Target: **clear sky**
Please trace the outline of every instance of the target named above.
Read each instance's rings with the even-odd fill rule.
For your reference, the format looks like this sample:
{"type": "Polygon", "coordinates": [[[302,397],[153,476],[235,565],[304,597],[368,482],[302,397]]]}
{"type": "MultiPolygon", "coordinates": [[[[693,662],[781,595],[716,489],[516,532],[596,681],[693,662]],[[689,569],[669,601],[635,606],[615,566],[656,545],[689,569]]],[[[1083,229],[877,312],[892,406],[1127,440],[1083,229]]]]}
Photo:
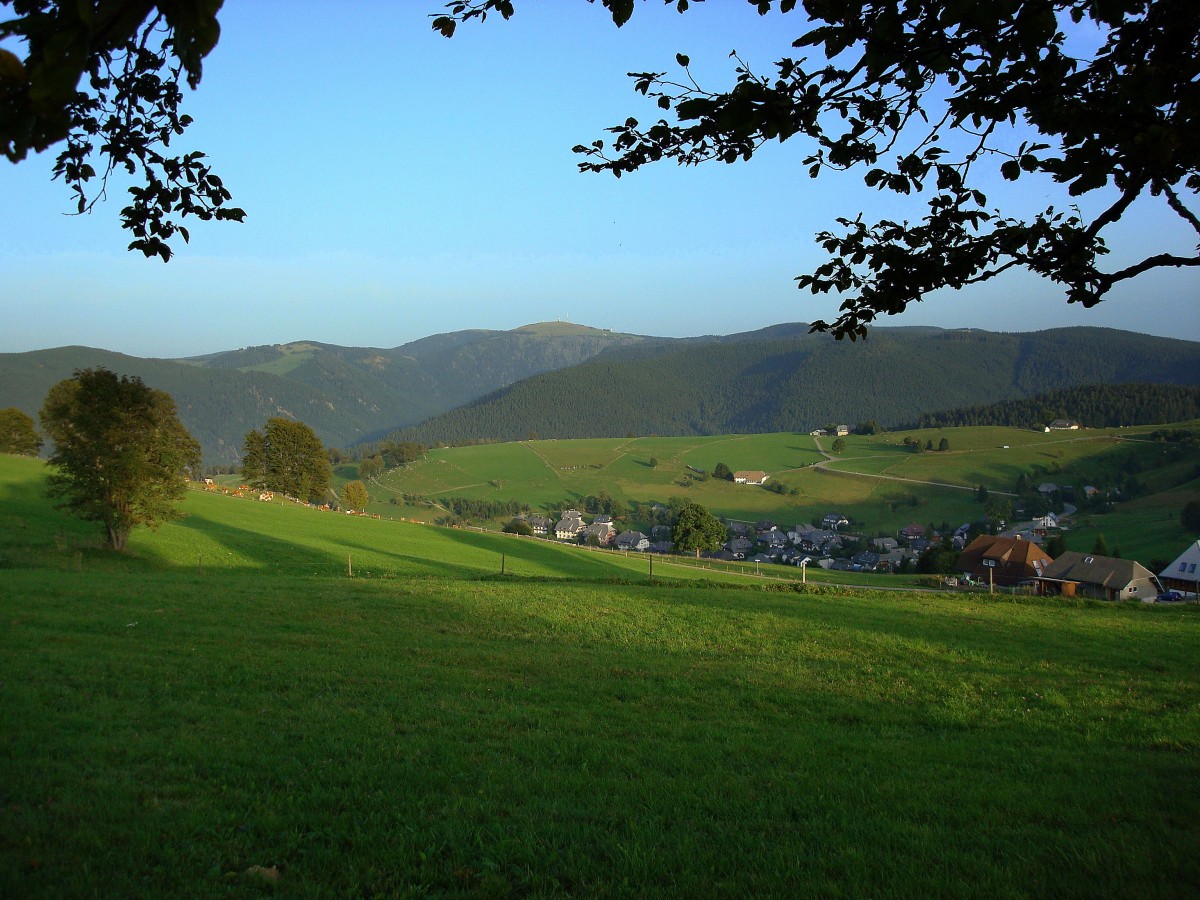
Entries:
{"type": "MultiPolygon", "coordinates": [[[[339,344],[390,347],[431,334],[467,328],[505,329],[552,319],[663,337],[726,333],[836,316],[838,300],[799,292],[792,279],[823,260],[812,236],[840,215],[915,219],[921,210],[862,187],[860,175],[806,177],[801,141],[766,147],[751,162],[684,169],[665,163],[622,178],[578,173],[571,146],[603,137],[603,129],[632,115],[653,122],[659,110],[634,92],[627,71],[675,71],[675,52],[687,53],[702,84],[731,84],[733,49],[758,68],[787,53],[803,21],[795,14],[759,17],[741,0],[708,0],[682,16],[656,2],[640,4],[631,22],[618,31],[603,8],[575,0],[523,0],[514,19],[468,24],[448,41],[429,27],[443,0],[230,0],[222,14],[222,36],[185,108],[197,120],[178,146],[204,150],[247,215],[247,222],[198,225],[169,265],[124,251],[130,237],[119,226],[122,187],[110,186],[108,202],[86,217],[70,216],[69,192],[50,178],[51,154],[0,167],[0,322],[0,351],[9,353],[77,343],[144,356],[176,357],[259,344],[311,339],[339,344]]],[[[1200,337],[1200,270],[1151,274],[1120,287],[1093,311],[1067,304],[1056,287],[1022,275],[929,300],[886,323],[1026,331],[1062,325],[1098,325],[1190,339],[1200,337]]],[[[1187,253],[1190,237],[1152,203],[1142,203],[1112,237],[1113,259],[1132,261],[1161,246],[1187,253]]],[[[1022,180],[1008,200],[1023,209],[1066,201],[1022,180]]],[[[1004,185],[988,181],[989,200],[1002,203],[1004,185]]]]}

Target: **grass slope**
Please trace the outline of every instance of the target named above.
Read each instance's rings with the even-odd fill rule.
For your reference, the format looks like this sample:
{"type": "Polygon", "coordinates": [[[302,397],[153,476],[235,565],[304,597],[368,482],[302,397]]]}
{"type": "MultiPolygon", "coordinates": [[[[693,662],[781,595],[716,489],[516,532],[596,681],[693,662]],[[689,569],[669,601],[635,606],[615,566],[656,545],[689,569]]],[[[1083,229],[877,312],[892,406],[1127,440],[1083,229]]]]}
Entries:
{"type": "MultiPolygon", "coordinates": [[[[788,433],[702,437],[659,437],[517,442],[435,450],[407,468],[388,471],[372,488],[377,513],[393,508],[388,501],[407,493],[425,496],[515,500],[537,509],[565,500],[572,502],[604,492],[628,505],[633,501],[666,503],[672,495],[700,503],[718,515],[748,521],[768,518],[789,526],[836,510],[855,518],[869,534],[892,533],[910,521],[959,524],[979,518],[983,512],[972,491],[980,484],[998,493],[1010,492],[1022,472],[1034,483],[1062,478],[1056,473],[1085,470],[1104,474],[1120,454],[1136,453],[1145,466],[1139,474],[1151,493],[1134,504],[1120,504],[1110,514],[1090,516],[1081,532],[1067,535],[1070,549],[1090,550],[1097,532],[1109,530],[1121,536],[1116,546],[1148,563],[1153,557],[1173,557],[1190,539],[1179,522],[1179,510],[1200,491],[1191,461],[1160,469],[1161,445],[1144,440],[1155,426],[1049,433],[1001,427],[944,428],[844,438],[846,448],[823,467],[812,466],[825,459],[812,436],[788,433]],[[694,481],[688,477],[696,469],[710,473],[719,461],[737,469],[763,470],[796,493],[784,496],[759,488],[716,480],[694,481]],[[950,451],[914,454],[901,443],[908,435],[937,446],[943,437],[949,441],[950,451]],[[1145,529],[1141,510],[1160,512],[1154,529],[1145,529]]],[[[434,519],[444,511],[402,507],[406,516],[434,519]]],[[[834,439],[822,437],[819,447],[829,453],[834,439]]]]}
{"type": "Polygon", "coordinates": [[[1191,897],[1200,887],[1200,686],[1193,673],[1200,642],[1200,608],[997,600],[979,597],[904,594],[808,595],[679,583],[668,586],[479,578],[463,534],[202,495],[189,497],[188,518],[155,534],[139,532],[133,558],[89,551],[81,572],[58,564],[88,532],[32,498],[44,475],[36,462],[0,456],[0,579],[0,894],[13,897],[343,895],[711,895],[1191,897]],[[312,555],[333,564],[352,540],[383,561],[399,553],[369,536],[404,534],[406,559],[390,578],[293,571],[274,562],[312,555]],[[201,539],[215,554],[199,573],[190,556],[201,539]],[[421,542],[416,535],[450,534],[452,543],[421,542]]]}

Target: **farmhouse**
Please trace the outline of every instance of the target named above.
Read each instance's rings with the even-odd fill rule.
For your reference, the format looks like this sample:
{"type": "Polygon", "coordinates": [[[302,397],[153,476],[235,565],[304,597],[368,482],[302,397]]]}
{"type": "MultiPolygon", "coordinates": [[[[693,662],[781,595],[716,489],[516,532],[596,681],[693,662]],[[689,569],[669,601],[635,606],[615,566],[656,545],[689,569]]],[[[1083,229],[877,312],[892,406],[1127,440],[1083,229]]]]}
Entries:
{"type": "Polygon", "coordinates": [[[530,515],[524,518],[529,525],[534,535],[546,535],[554,524],[552,520],[546,517],[538,515],[530,515]]]}
{"type": "Polygon", "coordinates": [[[563,513],[562,517],[555,527],[555,536],[560,540],[573,540],[584,530],[584,524],[582,520],[582,514],[575,510],[568,510],[563,513]]]}
{"type": "Polygon", "coordinates": [[[616,533],[610,522],[603,522],[595,521],[580,532],[579,538],[582,542],[593,543],[593,537],[599,546],[606,546],[610,545],[616,533]]]}
{"type": "Polygon", "coordinates": [[[985,579],[998,586],[1010,586],[1039,577],[1052,560],[1041,548],[1031,541],[1015,538],[987,535],[980,535],[965,548],[955,563],[955,569],[969,576],[985,579]]]}
{"type": "Polygon", "coordinates": [[[1194,542],[1188,547],[1171,563],[1159,573],[1159,578],[1164,587],[1187,593],[1195,594],[1200,593],[1200,540],[1194,542]]]}
{"type": "Polygon", "coordinates": [[[1085,596],[1111,600],[1138,599],[1153,603],[1160,589],[1154,574],[1135,561],[1069,551],[1045,567],[1039,580],[1045,593],[1058,593],[1064,596],[1085,596]]]}
{"type": "Polygon", "coordinates": [[[1045,429],[1046,433],[1052,430],[1079,430],[1081,426],[1077,421],[1066,419],[1058,419],[1051,422],[1045,429]]]}
{"type": "Polygon", "coordinates": [[[733,478],[734,482],[740,484],[762,485],[766,482],[769,476],[763,471],[748,471],[734,471],[733,478]]]}

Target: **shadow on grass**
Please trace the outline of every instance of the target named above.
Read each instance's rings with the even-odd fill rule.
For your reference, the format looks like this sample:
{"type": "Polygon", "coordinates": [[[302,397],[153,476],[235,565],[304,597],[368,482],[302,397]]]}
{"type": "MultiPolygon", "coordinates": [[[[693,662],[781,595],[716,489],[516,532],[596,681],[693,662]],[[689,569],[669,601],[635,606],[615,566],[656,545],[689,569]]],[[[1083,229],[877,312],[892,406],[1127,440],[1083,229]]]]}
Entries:
{"type": "MultiPolygon", "coordinates": [[[[496,556],[495,567],[481,567],[475,571],[479,573],[499,572],[501,555],[510,560],[537,567],[538,571],[532,574],[557,574],[565,577],[596,578],[623,577],[633,575],[598,558],[592,558],[592,554],[570,553],[564,548],[546,545],[540,540],[507,535],[503,536],[448,529],[447,536],[449,540],[474,548],[494,552],[496,556]]],[[[505,566],[511,574],[527,575],[531,572],[513,571],[510,566],[505,566]]]]}

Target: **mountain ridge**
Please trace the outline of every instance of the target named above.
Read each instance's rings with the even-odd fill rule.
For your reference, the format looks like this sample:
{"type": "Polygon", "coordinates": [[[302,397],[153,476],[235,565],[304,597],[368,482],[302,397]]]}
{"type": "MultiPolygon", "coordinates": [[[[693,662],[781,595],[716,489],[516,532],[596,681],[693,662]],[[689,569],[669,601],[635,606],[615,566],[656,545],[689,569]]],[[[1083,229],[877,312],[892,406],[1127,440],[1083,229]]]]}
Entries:
{"type": "Polygon", "coordinates": [[[928,327],[877,328],[866,342],[838,342],[822,334],[810,334],[806,323],[783,323],[748,332],[680,338],[635,335],[561,322],[530,324],[506,331],[469,329],[428,336],[391,348],[347,347],[311,340],[259,345],[183,358],[145,358],[79,345],[0,356],[0,407],[15,406],[36,416],[48,388],[79,368],[104,366],[174,395],[184,423],[203,445],[206,463],[237,464],[245,433],[275,414],[306,421],[327,445],[343,447],[392,435],[427,443],[565,436],[619,436],[629,433],[694,434],[786,430],[873,419],[885,424],[916,420],[924,413],[1015,399],[1083,383],[1200,383],[1200,343],[1087,326],[1030,332],[996,332],[928,327]]]}

